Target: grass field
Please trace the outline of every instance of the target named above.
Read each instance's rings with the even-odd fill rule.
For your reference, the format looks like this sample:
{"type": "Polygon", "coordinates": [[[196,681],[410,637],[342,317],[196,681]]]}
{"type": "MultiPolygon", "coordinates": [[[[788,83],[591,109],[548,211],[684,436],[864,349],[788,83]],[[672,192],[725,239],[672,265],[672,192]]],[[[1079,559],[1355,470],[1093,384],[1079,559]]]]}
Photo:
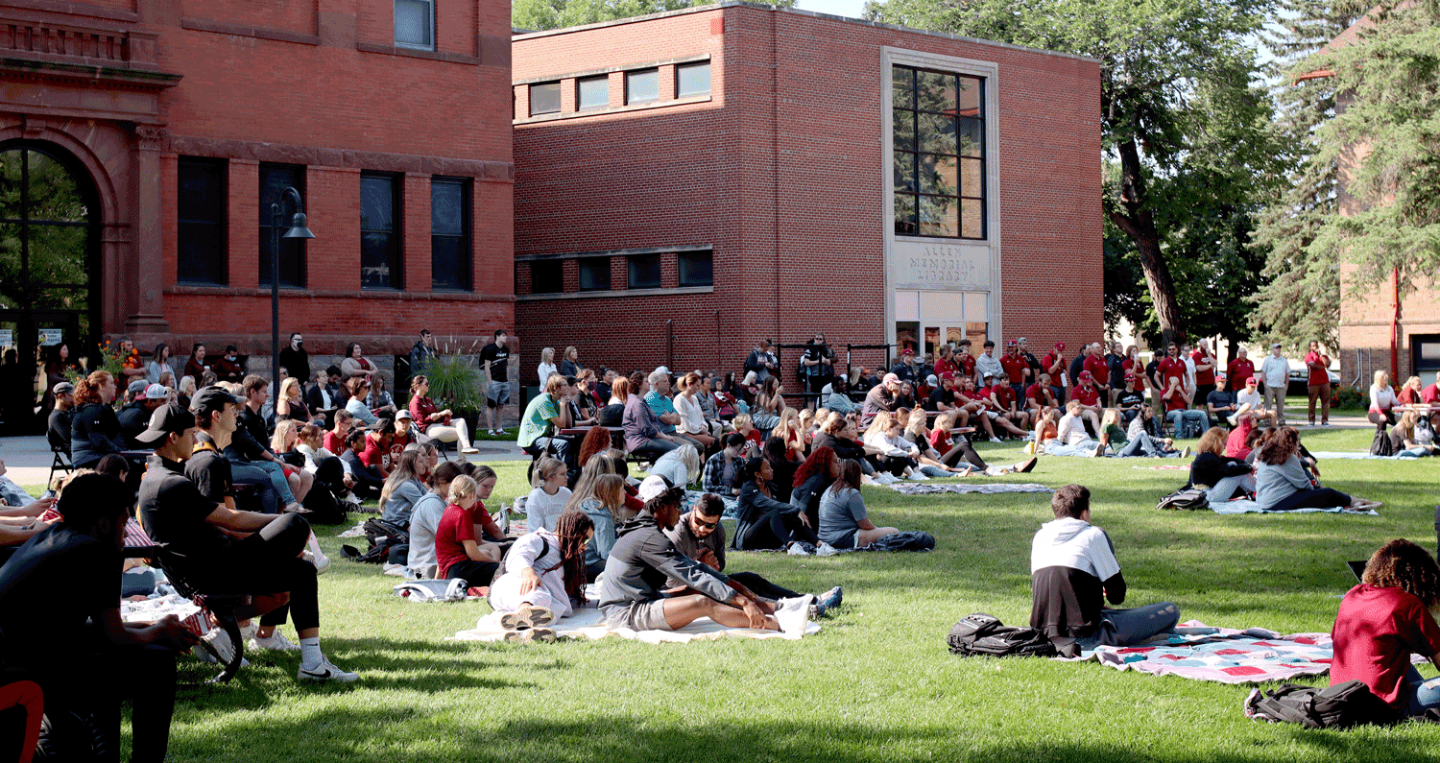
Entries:
{"type": "MultiPolygon", "coordinates": [[[[775,554],[732,553],[730,569],[757,571],[788,587],[814,592],[843,583],[846,603],[817,636],[794,642],[737,640],[686,645],[647,645],[616,639],[534,646],[444,642],[488,611],[484,603],[419,605],[389,595],[395,579],[339,558],[339,527],[319,529],[336,566],[320,580],[325,648],[337,664],[363,674],[354,686],[300,686],[294,678],[297,656],[262,655],[229,686],[182,691],[171,737],[170,760],[325,761],[812,761],[1233,761],[1410,760],[1435,757],[1440,727],[1414,725],[1336,733],[1248,722],[1240,710],[1247,688],[1119,672],[1090,663],[964,659],[948,654],[943,639],[955,620],[977,610],[1023,625],[1029,614],[1029,542],[1036,528],[1051,517],[1046,495],[908,497],[869,487],[864,494],[876,523],[930,531],[939,543],[935,553],[800,558],[775,554]]],[[[1354,583],[1343,562],[1365,557],[1387,539],[1404,536],[1432,549],[1437,461],[1324,461],[1327,485],[1386,503],[1378,516],[1246,515],[1158,512],[1155,501],[1184,482],[1184,472],[1146,469],[1169,460],[1048,458],[1031,474],[1009,478],[1052,486],[1078,482],[1092,488],[1094,521],[1110,532],[1131,589],[1127,605],[1173,599],[1185,618],[1230,627],[1263,626],[1284,632],[1329,631],[1342,593],[1354,583]]],[[[1363,450],[1371,434],[1364,430],[1329,430],[1304,435],[1311,450],[1363,450]]],[[[523,463],[503,463],[495,498],[509,501],[524,491],[523,463]]],[[[1019,459],[1018,448],[984,444],[986,458],[1001,464],[1019,459]]],[[[211,671],[186,658],[181,675],[201,679],[211,671]]]]}

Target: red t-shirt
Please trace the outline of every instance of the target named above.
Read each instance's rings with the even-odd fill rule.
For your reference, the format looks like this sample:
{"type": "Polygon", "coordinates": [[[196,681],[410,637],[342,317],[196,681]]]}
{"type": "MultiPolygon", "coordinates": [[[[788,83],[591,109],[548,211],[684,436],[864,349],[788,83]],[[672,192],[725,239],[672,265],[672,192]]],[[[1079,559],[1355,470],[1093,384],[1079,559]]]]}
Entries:
{"type": "MultiPolygon", "coordinates": [[[[1063,355],[1052,352],[1046,355],[1042,360],[1042,371],[1045,373],[1050,373],[1052,384],[1059,386],[1061,382],[1057,374],[1065,371],[1063,355]],[[1061,365],[1060,371],[1052,373],[1051,370],[1057,364],[1061,365]]],[[[1075,380],[1069,380],[1073,383],[1075,380]]]]}
{"type": "Polygon", "coordinates": [[[367,466],[375,468],[383,464],[384,456],[389,454],[389,450],[381,446],[377,440],[367,435],[365,438],[365,447],[359,456],[360,460],[367,466]]]}
{"type": "Polygon", "coordinates": [[[1164,400],[1166,413],[1176,410],[1182,410],[1186,408],[1186,397],[1179,387],[1169,397],[1164,397],[1166,390],[1162,390],[1161,393],[1164,400]]]}
{"type": "Polygon", "coordinates": [[[1407,387],[1401,389],[1397,396],[1398,403],[1402,405],[1417,405],[1420,401],[1417,395],[1413,389],[1407,387]]]}
{"type": "Polygon", "coordinates": [[[1122,371],[1127,373],[1135,370],[1139,364],[1136,360],[1126,357],[1121,363],[1122,371]]]}
{"type": "Polygon", "coordinates": [[[1404,679],[1410,667],[1410,653],[1428,657],[1440,651],[1440,628],[1418,598],[1398,588],[1376,587],[1362,583],[1349,590],[1342,601],[1332,630],[1333,656],[1330,673],[1332,686],[1351,680],[1362,680],[1373,693],[1394,707],[1404,709],[1411,691],[1404,679]]]}
{"type": "Polygon", "coordinates": [[[929,439],[931,447],[943,456],[947,453],[952,446],[952,441],[949,432],[941,429],[935,429],[931,431],[929,439]]]}
{"type": "Polygon", "coordinates": [[[1238,390],[1244,386],[1244,379],[1254,376],[1254,364],[1248,359],[1238,359],[1231,362],[1227,369],[1228,380],[1232,389],[1238,390]]]}
{"type": "Polygon", "coordinates": [[[963,375],[968,376],[973,376],[975,371],[975,357],[967,353],[956,358],[957,367],[963,371],[963,375]]]}
{"type": "Polygon", "coordinates": [[[1052,404],[1052,396],[1048,388],[1038,384],[1032,384],[1026,389],[1027,407],[1041,407],[1052,404]]]}
{"type": "Polygon", "coordinates": [[[1212,356],[1208,356],[1199,349],[1193,351],[1191,357],[1193,361],[1197,366],[1196,375],[1196,385],[1213,385],[1215,382],[1215,373],[1216,359],[1212,356]],[[1201,370],[1197,367],[1204,363],[1209,363],[1212,367],[1208,370],[1201,370]]]}
{"type": "Polygon", "coordinates": [[[1108,365],[1103,357],[1094,355],[1087,357],[1083,363],[1083,369],[1090,372],[1094,378],[1095,384],[1103,386],[1108,385],[1109,381],[1108,365]]]}
{"type": "Polygon", "coordinates": [[[1421,392],[1421,401],[1425,403],[1435,403],[1440,402],[1440,383],[1426,386],[1421,392]]]}
{"type": "Polygon", "coordinates": [[[1161,390],[1162,394],[1169,383],[1169,379],[1174,378],[1180,379],[1182,383],[1182,388],[1187,372],[1187,368],[1184,362],[1178,358],[1171,358],[1167,356],[1159,361],[1157,367],[1157,371],[1161,376],[1164,383],[1161,390]]]}
{"type": "Polygon", "coordinates": [[[1025,373],[1030,369],[1025,359],[1017,354],[1012,355],[1008,354],[1000,357],[1000,362],[1012,384],[1019,384],[1024,382],[1025,373]]]}
{"type": "Polygon", "coordinates": [[[1090,406],[1094,406],[1098,405],[1099,397],[1097,388],[1093,386],[1081,384],[1072,388],[1068,399],[1080,401],[1083,405],[1090,406]]]}
{"type": "Polygon", "coordinates": [[[1308,373],[1308,386],[1317,386],[1329,384],[1329,377],[1328,370],[1330,359],[1313,350],[1305,355],[1304,360],[1308,373]],[[1319,369],[1311,368],[1310,363],[1318,363],[1323,366],[1319,369]]]}
{"type": "Polygon", "coordinates": [[[1254,428],[1253,422],[1247,419],[1227,436],[1225,454],[1229,458],[1245,459],[1253,449],[1246,447],[1245,443],[1250,433],[1254,428]]]}
{"type": "Polygon", "coordinates": [[[462,542],[466,540],[476,541],[474,510],[482,505],[478,503],[470,510],[465,510],[455,503],[447,506],[437,527],[435,539],[437,564],[442,576],[454,563],[469,560],[462,542]]]}
{"type": "Polygon", "coordinates": [[[1013,389],[1007,384],[996,383],[991,389],[991,391],[1002,410],[1009,411],[1012,405],[1015,401],[1015,395],[1013,389]]]}
{"type": "Polygon", "coordinates": [[[934,368],[935,374],[939,377],[946,373],[954,373],[956,369],[954,362],[949,358],[942,358],[936,362],[934,368]]]}
{"type": "Polygon", "coordinates": [[[346,449],[344,439],[332,430],[326,432],[323,438],[323,447],[333,453],[338,455],[346,449]]]}

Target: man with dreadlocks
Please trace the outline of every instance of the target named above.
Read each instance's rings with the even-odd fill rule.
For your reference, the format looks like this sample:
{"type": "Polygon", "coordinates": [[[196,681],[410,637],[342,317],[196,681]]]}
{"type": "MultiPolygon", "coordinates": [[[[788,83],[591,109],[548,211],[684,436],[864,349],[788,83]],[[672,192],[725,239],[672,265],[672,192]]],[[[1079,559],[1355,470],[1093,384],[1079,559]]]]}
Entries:
{"type": "Polygon", "coordinates": [[[504,559],[502,573],[491,587],[490,604],[501,614],[507,640],[549,640],[554,638],[553,631],[544,627],[571,613],[574,608],[585,604],[584,590],[586,583],[586,545],[595,532],[593,522],[584,511],[573,509],[562,513],[557,520],[554,532],[541,528],[516,540],[504,559]]]}

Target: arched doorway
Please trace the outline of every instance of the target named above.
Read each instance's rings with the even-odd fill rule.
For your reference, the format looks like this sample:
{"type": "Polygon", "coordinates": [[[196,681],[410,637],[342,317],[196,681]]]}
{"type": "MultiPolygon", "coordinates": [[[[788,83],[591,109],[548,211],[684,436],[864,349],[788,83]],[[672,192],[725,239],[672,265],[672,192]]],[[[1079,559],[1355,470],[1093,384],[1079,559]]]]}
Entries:
{"type": "Polygon", "coordinates": [[[7,349],[0,374],[0,414],[7,433],[33,432],[42,422],[30,406],[44,389],[44,373],[36,374],[36,363],[62,342],[69,346],[71,360],[91,354],[99,313],[99,280],[100,210],[96,188],[86,169],[73,155],[53,144],[36,141],[0,142],[0,341],[7,349]]]}

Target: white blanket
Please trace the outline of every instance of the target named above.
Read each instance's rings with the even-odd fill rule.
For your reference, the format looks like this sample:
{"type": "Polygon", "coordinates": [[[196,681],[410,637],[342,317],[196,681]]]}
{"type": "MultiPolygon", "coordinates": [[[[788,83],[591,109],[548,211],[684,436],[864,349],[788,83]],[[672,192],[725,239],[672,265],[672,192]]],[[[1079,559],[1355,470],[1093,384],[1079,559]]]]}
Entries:
{"type": "MultiPolygon", "coordinates": [[[[702,618],[676,631],[661,631],[657,630],[637,631],[626,628],[613,629],[605,624],[603,614],[593,604],[579,610],[551,626],[559,638],[585,639],[596,640],[611,636],[651,643],[686,643],[697,640],[715,640],[725,638],[785,638],[786,634],[776,631],[725,627],[707,618],[702,618]]],[[[499,625],[500,613],[491,613],[479,619],[475,628],[458,632],[447,640],[460,641],[503,641],[504,629],[499,625]]],[[[818,623],[808,622],[803,635],[814,635],[821,630],[818,623]]]]}
{"type": "Polygon", "coordinates": [[[894,491],[906,495],[931,495],[944,493],[965,494],[1038,493],[1053,493],[1053,489],[1034,483],[944,483],[937,484],[908,482],[900,482],[888,486],[894,491]]]}
{"type": "Polygon", "coordinates": [[[1313,513],[1342,513],[1375,516],[1380,516],[1375,510],[1359,511],[1348,511],[1342,507],[1324,508],[1304,508],[1285,511],[1273,511],[1261,509],[1255,501],[1244,499],[1237,499],[1224,502],[1214,502],[1210,503],[1211,510],[1219,514],[1269,513],[1286,514],[1313,513]]]}

